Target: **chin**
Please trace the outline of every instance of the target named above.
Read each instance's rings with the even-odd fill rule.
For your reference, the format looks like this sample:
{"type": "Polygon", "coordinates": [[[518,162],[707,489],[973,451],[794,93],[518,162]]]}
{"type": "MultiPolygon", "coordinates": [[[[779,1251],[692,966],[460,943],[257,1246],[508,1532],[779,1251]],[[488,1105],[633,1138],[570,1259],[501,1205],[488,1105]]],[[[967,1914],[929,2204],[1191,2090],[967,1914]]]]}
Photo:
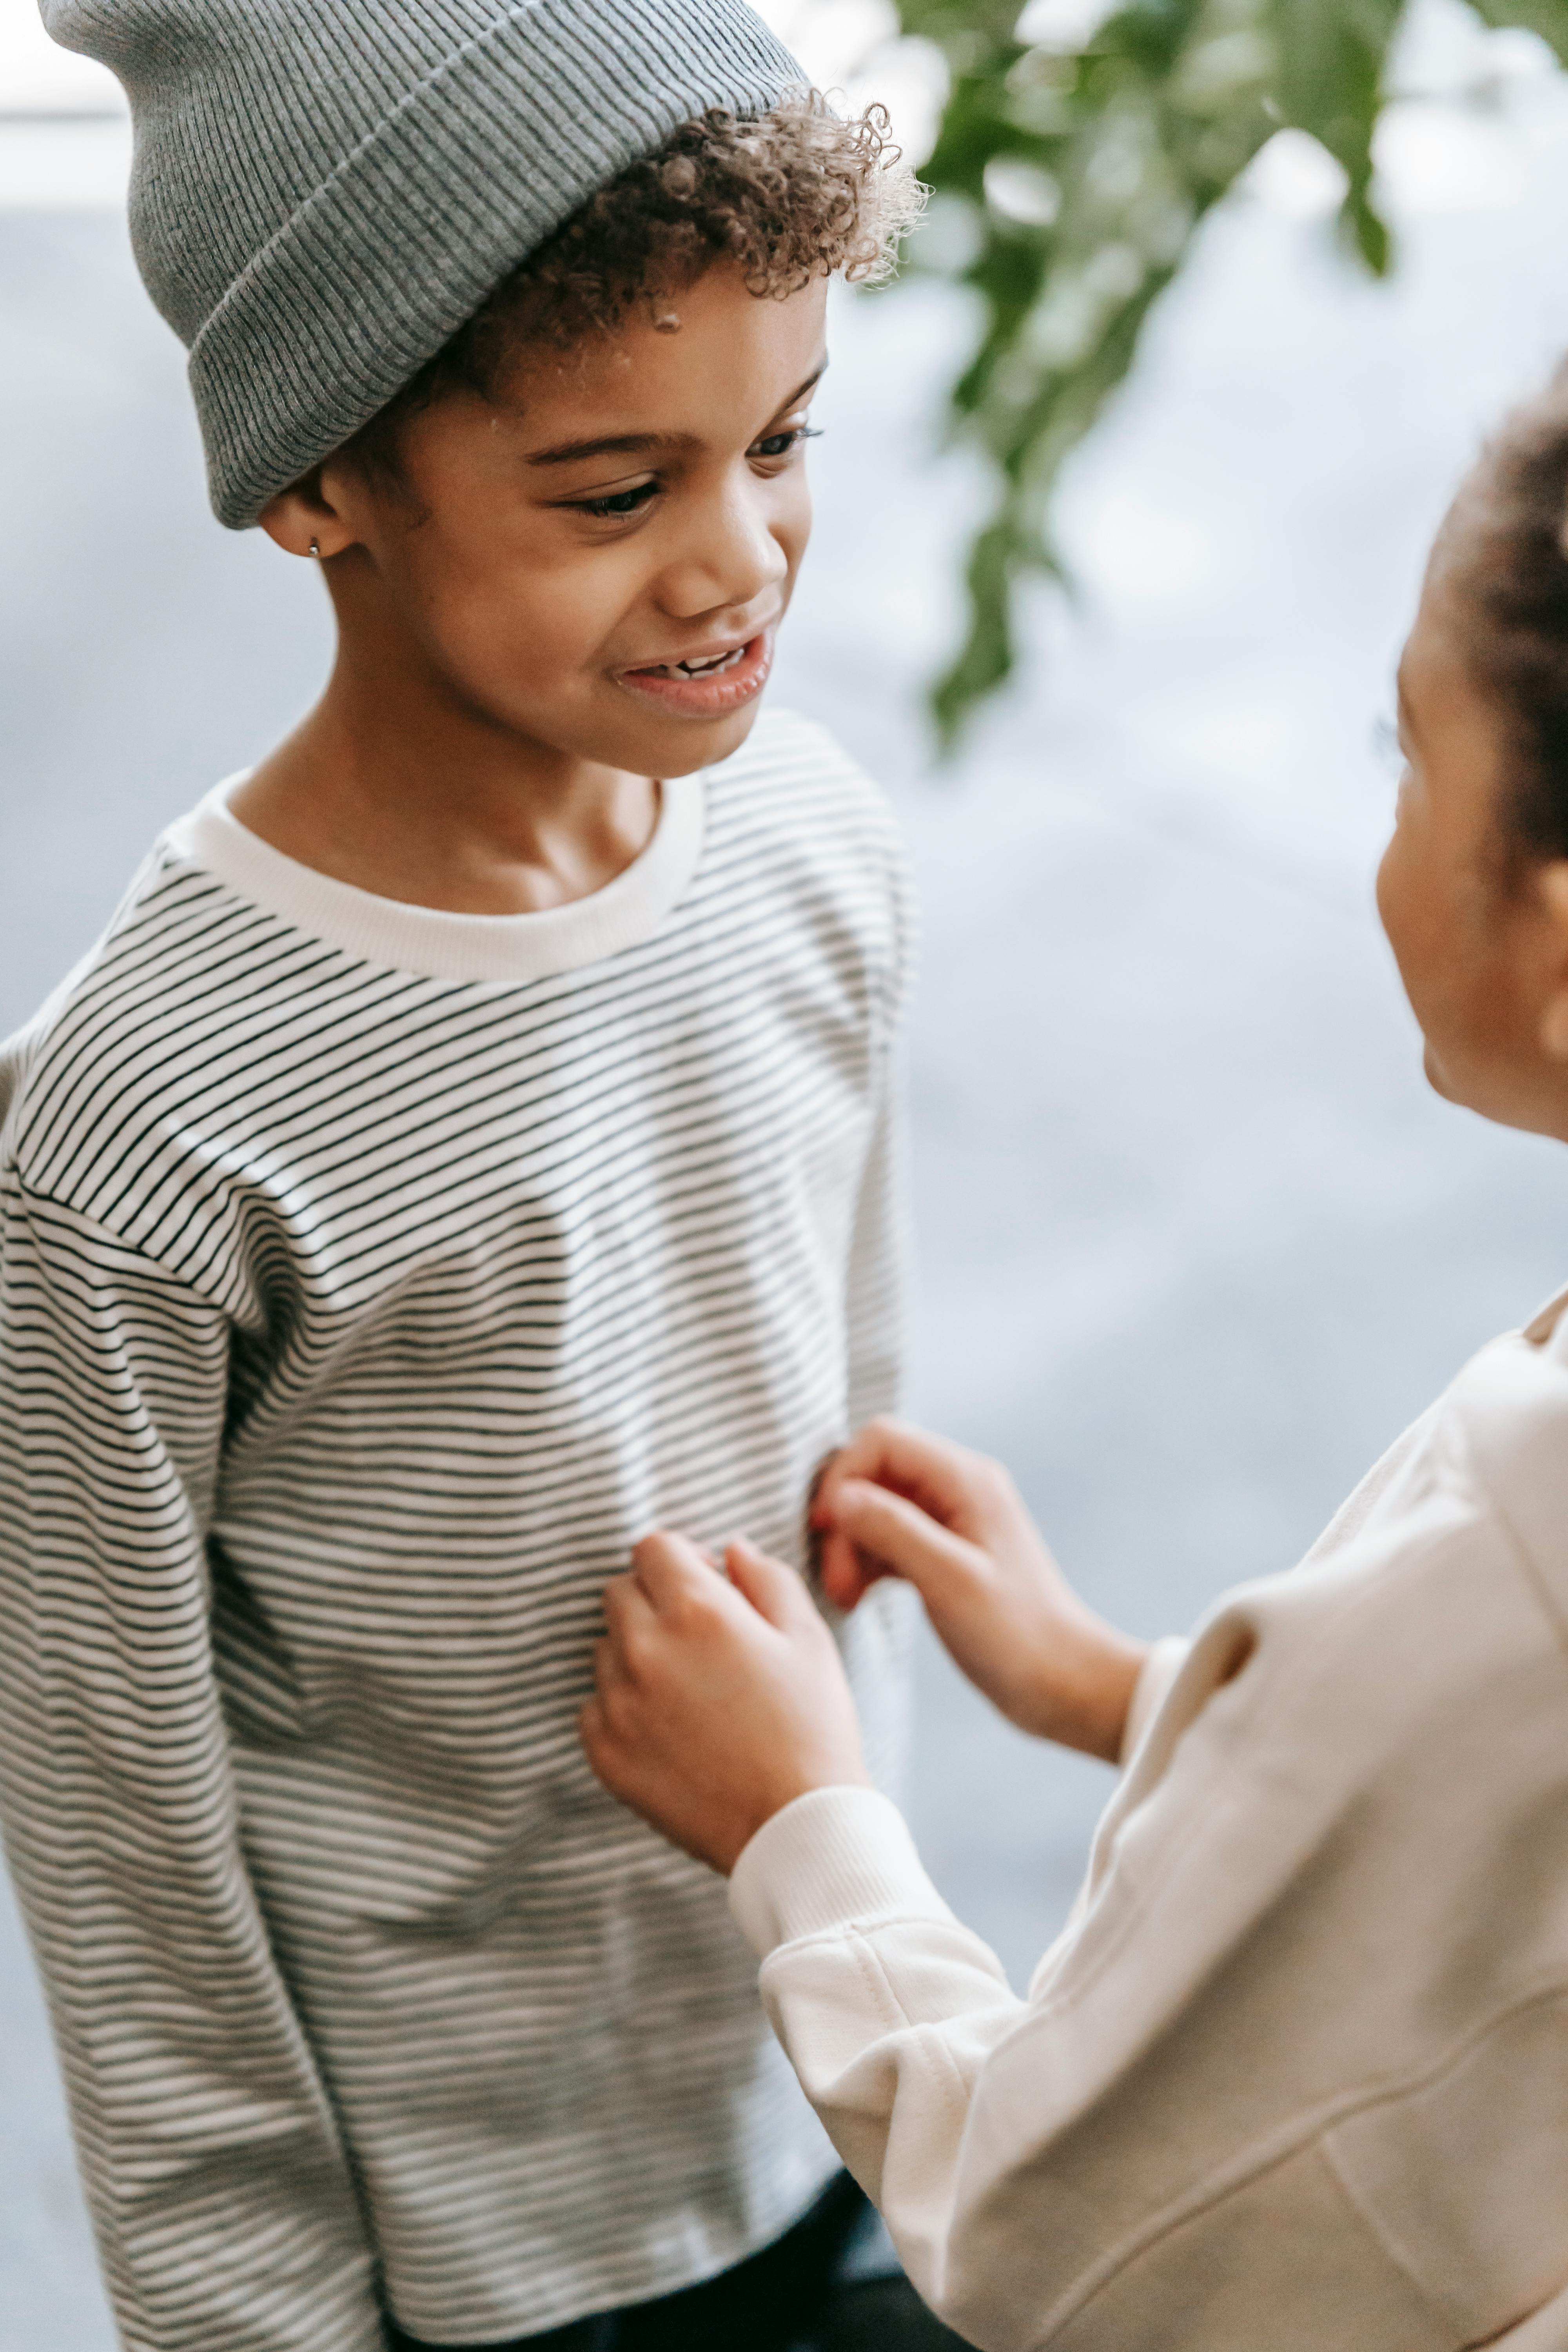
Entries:
{"type": "Polygon", "coordinates": [[[1558,1105],[1542,1098],[1539,1088],[1514,1081],[1509,1072],[1483,1065],[1471,1073],[1475,1083],[1468,1084],[1445,1068],[1428,1045],[1423,1057],[1427,1083],[1443,1100],[1495,1125],[1521,1131],[1568,1139],[1568,1120],[1558,1105]]]}
{"type": "Polygon", "coordinates": [[[1493,1122],[1505,1125],[1515,1125],[1520,1123],[1492,1099],[1494,1089],[1487,1084],[1484,1072],[1479,1087],[1468,1085],[1440,1060],[1428,1043],[1423,1055],[1425,1076],[1431,1089],[1445,1102],[1493,1122]]]}
{"type": "Polygon", "coordinates": [[[666,725],[658,730],[657,741],[650,739],[641,772],[669,780],[689,774],[727,759],[743,745],[759,716],[763,699],[760,696],[736,710],[707,722],[666,725]]]}
{"type": "Polygon", "coordinates": [[[1458,1102],[1461,1099],[1447,1081],[1430,1043],[1425,1045],[1423,1057],[1425,1076],[1430,1087],[1446,1101],[1458,1102]]]}

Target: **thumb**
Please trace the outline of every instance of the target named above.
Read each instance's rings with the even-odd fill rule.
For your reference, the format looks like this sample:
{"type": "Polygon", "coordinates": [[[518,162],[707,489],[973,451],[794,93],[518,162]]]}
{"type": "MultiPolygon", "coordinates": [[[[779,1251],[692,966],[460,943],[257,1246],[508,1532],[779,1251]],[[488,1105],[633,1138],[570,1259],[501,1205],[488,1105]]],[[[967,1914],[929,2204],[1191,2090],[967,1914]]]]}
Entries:
{"type": "Polygon", "coordinates": [[[764,1553],[744,1538],[736,1538],[726,1546],[725,1565],[731,1583],[767,1622],[784,1631],[798,1618],[802,1604],[812,1606],[801,1580],[793,1569],[764,1553]]]}

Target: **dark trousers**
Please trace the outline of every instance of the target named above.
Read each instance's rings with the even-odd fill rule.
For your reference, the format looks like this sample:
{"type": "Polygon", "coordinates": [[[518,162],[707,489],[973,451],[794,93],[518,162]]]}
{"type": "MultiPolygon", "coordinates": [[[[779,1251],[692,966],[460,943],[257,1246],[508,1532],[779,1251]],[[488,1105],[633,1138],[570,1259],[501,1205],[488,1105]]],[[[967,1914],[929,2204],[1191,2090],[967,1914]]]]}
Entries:
{"type": "Polygon", "coordinates": [[[866,2266],[856,2256],[875,2220],[861,2191],[847,2175],[840,2175],[785,2236],[715,2278],[662,2298],[500,2345],[429,2347],[389,2326],[391,2352],[963,2352],[962,2341],[929,2313],[901,2274],[860,2274],[866,2266]]]}

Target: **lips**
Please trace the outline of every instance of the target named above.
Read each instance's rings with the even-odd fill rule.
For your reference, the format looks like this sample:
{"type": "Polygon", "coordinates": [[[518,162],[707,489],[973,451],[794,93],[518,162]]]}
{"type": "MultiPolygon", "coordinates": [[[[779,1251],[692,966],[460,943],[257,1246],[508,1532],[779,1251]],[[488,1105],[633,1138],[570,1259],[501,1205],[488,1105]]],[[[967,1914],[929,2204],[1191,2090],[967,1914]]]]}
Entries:
{"type": "Polygon", "coordinates": [[[725,715],[753,698],[765,685],[772,665],[775,629],[771,625],[742,643],[709,653],[691,655],[668,662],[618,672],[617,683],[627,692],[669,714],[704,719],[725,715]]]}

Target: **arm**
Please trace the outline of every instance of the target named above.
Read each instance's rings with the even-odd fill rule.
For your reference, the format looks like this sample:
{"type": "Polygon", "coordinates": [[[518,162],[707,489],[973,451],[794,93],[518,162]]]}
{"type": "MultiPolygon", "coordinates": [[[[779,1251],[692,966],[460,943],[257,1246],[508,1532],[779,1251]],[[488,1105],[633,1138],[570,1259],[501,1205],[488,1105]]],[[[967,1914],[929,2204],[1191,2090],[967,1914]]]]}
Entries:
{"type": "MultiPolygon", "coordinates": [[[[1388,1734],[1386,1647],[1342,1622],[1339,1588],[1236,1600],[1195,1641],[1105,1814],[1076,1914],[1019,2000],[986,1948],[955,1921],[924,1875],[898,1811],[862,1784],[852,1710],[797,1579],[735,1547],[727,1580],[679,1538],[643,1544],[629,1590],[614,1601],[583,1736],[602,1779],[688,1850],[732,1873],[731,1909],[762,1961],[762,1991],[774,2029],[840,2154],[877,2202],[920,2294],[981,2351],[1254,2352],[1260,2311],[1295,2352],[1433,2340],[1431,2315],[1342,2182],[1324,2137],[1399,2076],[1423,2087],[1432,2067],[1430,1973],[1449,1970],[1447,1953],[1408,1932],[1405,1793],[1373,1790],[1388,1734]]],[[[1438,1880],[1451,1811],[1446,1778],[1417,1748],[1400,1765],[1437,1832],[1414,1883],[1438,1880]]],[[[1486,1906],[1478,1881],[1460,1889],[1459,1916],[1486,1906]]],[[[1556,1653],[1540,1679],[1561,1707],[1556,1653]]],[[[1419,2095],[1410,2156],[1424,2147],[1419,2095]]]]}
{"type": "MultiPolygon", "coordinates": [[[[840,1786],[807,1793],[771,1818],[741,1853],[731,1881],[731,1911],[762,1964],[761,1990],[770,2020],[839,2155],[885,2217],[902,2263],[923,2299],[981,2345],[1008,2342],[977,2308],[954,2224],[967,2132],[981,2071],[1027,2013],[992,1951],[955,1918],[927,1876],[901,1816],[889,1800],[868,1790],[840,1786]]],[[[1011,2279],[997,2282],[996,2304],[1017,2307],[1011,2279]]]]}
{"type": "MultiPolygon", "coordinates": [[[[1561,1911],[1545,1898],[1568,1877],[1548,1833],[1562,1808],[1563,1368],[1510,1344],[1391,1455],[1301,1568],[1230,1594],[1186,1647],[1100,1822],[1080,1899],[1020,2003],[926,1882],[897,1813],[861,1786],[851,1708],[789,1571],[735,1548],[729,1580],[672,1537],[639,1548],[637,1609],[613,1608],[584,1738],[610,1789],[732,1878],[732,1908],[763,1962],[763,1991],[775,2029],[843,2156],[875,2196],[921,2294],[984,2352],[1255,2352],[1261,2313],[1280,2352],[1359,2352],[1369,2344],[1497,2341],[1561,2283],[1552,2185],[1568,2137],[1561,2080],[1544,2062],[1565,1984],[1561,1911]]],[[[931,1545],[924,1576],[941,1611],[943,1559],[973,1585],[974,1656],[995,1664],[977,1564],[931,1545]]],[[[1023,1640],[1049,1675],[1049,1580],[1034,1561],[1025,1589],[1046,1611],[1023,1640]]],[[[1154,1654],[1139,1695],[1174,1661],[1154,1654]]]]}
{"type": "Polygon", "coordinates": [[[26,1192],[12,1175],[0,1200],[0,1791],[7,1848],[49,1999],[102,2258],[124,2340],[138,2352],[368,2352],[382,2342],[366,2234],[327,2097],[273,1957],[245,1866],[222,1714],[210,1654],[205,1543],[226,1402],[227,1323],[220,1308],[85,1218],[26,1192]]]}

